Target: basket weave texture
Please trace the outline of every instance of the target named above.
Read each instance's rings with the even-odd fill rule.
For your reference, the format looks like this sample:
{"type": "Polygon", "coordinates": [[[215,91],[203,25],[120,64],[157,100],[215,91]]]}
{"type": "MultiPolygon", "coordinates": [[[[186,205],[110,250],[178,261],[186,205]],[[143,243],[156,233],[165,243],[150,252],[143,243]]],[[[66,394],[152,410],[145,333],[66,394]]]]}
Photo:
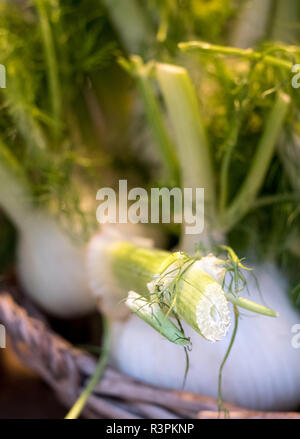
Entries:
{"type": "MultiPolygon", "coordinates": [[[[66,405],[66,410],[71,407],[80,394],[95,368],[96,360],[91,354],[75,348],[67,341],[52,331],[42,319],[29,316],[26,309],[18,304],[9,293],[3,292],[0,296],[0,321],[5,327],[13,348],[20,360],[43,378],[54,391],[61,402],[66,405]]],[[[134,419],[144,418],[159,419],[198,418],[202,419],[223,417],[217,412],[217,402],[214,398],[181,391],[177,391],[155,387],[138,381],[112,368],[107,366],[103,376],[87,403],[82,414],[85,418],[134,419]]],[[[259,412],[246,410],[231,404],[226,404],[231,418],[241,419],[248,418],[300,418],[300,413],[292,412],[259,412]]]]}

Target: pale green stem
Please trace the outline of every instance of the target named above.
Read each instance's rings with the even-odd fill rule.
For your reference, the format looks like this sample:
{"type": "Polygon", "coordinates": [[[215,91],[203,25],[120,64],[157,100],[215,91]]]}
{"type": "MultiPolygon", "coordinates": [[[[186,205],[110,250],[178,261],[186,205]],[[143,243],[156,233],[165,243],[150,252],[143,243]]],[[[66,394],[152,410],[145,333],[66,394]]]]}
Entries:
{"type": "MultiPolygon", "coordinates": [[[[31,115],[29,110],[20,106],[19,105],[17,109],[13,109],[12,115],[15,121],[20,133],[24,139],[26,143],[28,149],[33,152],[33,156],[41,158],[44,157],[44,152],[47,148],[47,142],[43,132],[42,131],[40,125],[36,121],[31,115]]],[[[26,163],[26,156],[25,161],[26,163]]]]}
{"type": "Polygon", "coordinates": [[[159,42],[163,42],[166,40],[168,31],[169,21],[169,12],[172,6],[168,0],[165,0],[162,10],[160,10],[160,21],[156,37],[159,42]]]}
{"type": "MultiPolygon", "coordinates": [[[[215,219],[215,190],[211,156],[209,147],[205,133],[203,119],[200,110],[195,90],[186,69],[180,66],[165,64],[157,64],[156,69],[158,81],[164,98],[175,135],[178,151],[179,162],[181,168],[182,188],[204,188],[205,194],[205,213],[206,225],[213,226],[215,219]]],[[[195,236],[187,235],[183,238],[192,238],[195,241],[195,236]]],[[[185,239],[182,248],[186,248],[185,239]]]]}
{"type": "Polygon", "coordinates": [[[228,140],[226,143],[224,158],[222,162],[220,176],[220,194],[219,203],[220,215],[224,212],[228,199],[228,195],[229,171],[232,154],[235,147],[237,143],[238,136],[241,124],[241,117],[237,117],[237,118],[229,136],[228,140]]]}
{"type": "Polygon", "coordinates": [[[278,313],[269,308],[262,305],[256,303],[245,298],[228,293],[226,296],[228,300],[229,301],[234,305],[248,310],[259,314],[271,317],[277,317],[278,313]]]}
{"type": "Polygon", "coordinates": [[[279,91],[274,105],[269,115],[250,168],[248,173],[239,191],[221,219],[222,226],[227,230],[234,226],[251,208],[262,185],[271,161],[279,134],[282,128],[290,103],[290,97],[279,91]]]}
{"type": "Polygon", "coordinates": [[[53,38],[46,7],[46,3],[45,0],[36,0],[37,8],[39,15],[40,19],[40,23],[45,53],[49,83],[50,93],[50,97],[52,108],[53,115],[55,122],[55,129],[57,134],[59,126],[61,122],[61,115],[62,111],[61,104],[61,92],[59,80],[58,69],[53,38]]]}
{"type": "Polygon", "coordinates": [[[184,51],[195,52],[214,55],[220,55],[241,57],[248,60],[255,61],[261,61],[264,63],[274,67],[281,67],[289,71],[291,71],[293,64],[292,62],[269,55],[265,55],[262,53],[257,52],[252,49],[242,49],[233,47],[221,46],[199,41],[193,41],[186,43],[180,43],[179,48],[184,51]]]}
{"type": "Polygon", "coordinates": [[[255,201],[252,207],[252,209],[257,209],[263,207],[281,203],[292,203],[299,202],[300,200],[300,191],[293,193],[284,193],[280,194],[261,197],[255,201]]]}
{"type": "Polygon", "coordinates": [[[88,382],[86,387],[81,394],[75,403],[66,416],[65,419],[77,419],[80,415],[86,404],[95,387],[98,383],[102,376],[104,372],[105,367],[107,363],[109,354],[109,345],[110,341],[109,332],[109,325],[107,319],[103,317],[103,336],[102,334],[103,343],[99,360],[94,373],[88,382]]]}
{"type": "Polygon", "coordinates": [[[179,166],[175,148],[171,140],[168,132],[166,128],[162,112],[153,85],[149,76],[151,72],[151,65],[144,64],[141,58],[137,56],[132,56],[129,61],[120,58],[120,63],[130,74],[134,76],[137,82],[138,88],[143,101],[149,127],[150,127],[153,137],[164,166],[164,168],[172,186],[179,186],[179,166]]]}
{"type": "Polygon", "coordinates": [[[136,0],[103,0],[111,18],[113,24],[120,36],[125,48],[126,48],[129,53],[141,53],[145,49],[149,48],[154,40],[154,32],[140,3],[136,0]]]}
{"type": "Polygon", "coordinates": [[[223,371],[226,362],[229,356],[235,340],[237,333],[238,328],[239,314],[238,310],[236,306],[234,306],[234,317],[235,319],[233,332],[231,337],[230,342],[223,359],[219,369],[218,380],[218,407],[219,411],[221,411],[223,407],[222,383],[223,371]]]}
{"type": "MultiPolygon", "coordinates": [[[[224,151],[224,156],[222,160],[220,174],[220,185],[219,208],[219,213],[221,217],[223,215],[228,202],[229,190],[230,166],[231,160],[234,150],[237,145],[240,131],[245,115],[249,106],[249,101],[246,96],[248,96],[249,90],[249,86],[245,87],[243,92],[244,96],[241,106],[239,106],[237,110],[235,103],[234,106],[234,122],[230,128],[230,132],[224,146],[222,147],[224,151]]],[[[248,77],[248,82],[251,82],[252,70],[251,68],[248,77]]]]}

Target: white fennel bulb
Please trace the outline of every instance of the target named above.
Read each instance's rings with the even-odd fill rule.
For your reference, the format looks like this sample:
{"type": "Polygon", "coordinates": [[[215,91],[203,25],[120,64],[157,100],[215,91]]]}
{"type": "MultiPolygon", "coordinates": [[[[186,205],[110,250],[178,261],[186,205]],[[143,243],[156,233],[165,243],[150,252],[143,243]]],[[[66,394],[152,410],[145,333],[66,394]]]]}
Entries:
{"type": "Polygon", "coordinates": [[[0,205],[16,226],[18,231],[17,258],[17,269],[21,283],[28,295],[40,306],[49,313],[59,317],[70,317],[84,314],[95,308],[96,301],[88,287],[87,276],[85,268],[85,246],[77,245],[72,239],[51,216],[50,213],[42,211],[34,206],[31,193],[25,176],[9,150],[0,141],[0,205]]]}
{"type": "MultiPolygon", "coordinates": [[[[90,287],[90,277],[86,267],[86,256],[87,246],[75,242],[69,234],[48,214],[35,211],[23,220],[19,227],[20,232],[17,250],[17,270],[22,285],[29,296],[46,311],[55,316],[64,318],[84,315],[96,309],[97,299],[90,287]]],[[[123,227],[126,233],[138,233],[138,227],[123,227]]],[[[102,228],[97,236],[101,235],[106,226],[102,228]]],[[[105,267],[105,260],[102,259],[101,267],[105,267]]]]}
{"type": "MultiPolygon", "coordinates": [[[[292,337],[291,327],[300,320],[300,316],[292,307],[286,295],[287,284],[281,273],[271,264],[266,263],[255,270],[255,272],[266,304],[279,312],[279,317],[272,319],[264,316],[254,315],[242,310],[236,339],[223,372],[223,396],[225,400],[253,409],[266,410],[282,410],[295,408],[300,401],[300,362],[299,351],[293,348],[291,343],[292,337]]],[[[114,322],[112,327],[113,331],[111,353],[113,363],[125,373],[152,384],[177,389],[181,388],[186,364],[183,349],[169,342],[133,314],[126,322],[114,322]]],[[[188,326],[184,324],[185,333],[192,338],[192,350],[190,354],[190,366],[186,384],[186,390],[216,397],[219,367],[227,349],[232,331],[222,340],[216,343],[209,343],[188,326]]],[[[260,299],[255,280],[249,274],[247,278],[251,300],[260,299]]]]}
{"type": "Polygon", "coordinates": [[[29,296],[46,311],[58,317],[70,317],[83,315],[93,310],[96,305],[96,300],[88,287],[87,274],[85,268],[85,246],[73,242],[71,237],[49,216],[37,213],[29,218],[26,222],[26,227],[23,226],[19,238],[17,253],[17,270],[22,285],[29,296]]]}

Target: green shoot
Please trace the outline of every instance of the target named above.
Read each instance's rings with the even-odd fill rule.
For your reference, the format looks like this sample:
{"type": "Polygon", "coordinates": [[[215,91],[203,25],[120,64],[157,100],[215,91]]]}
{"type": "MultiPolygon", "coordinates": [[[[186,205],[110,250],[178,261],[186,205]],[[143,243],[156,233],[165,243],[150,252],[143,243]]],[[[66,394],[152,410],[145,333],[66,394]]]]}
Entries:
{"type": "Polygon", "coordinates": [[[236,306],[234,306],[234,316],[235,318],[234,327],[230,342],[226,352],[219,369],[218,380],[218,406],[219,414],[223,409],[226,418],[229,414],[227,409],[223,406],[222,384],[223,369],[232,349],[234,342],[236,338],[238,328],[239,312],[236,306]]]}
{"type": "Polygon", "coordinates": [[[107,320],[102,316],[103,322],[103,333],[102,337],[103,343],[99,360],[93,375],[89,380],[86,387],[83,391],[66,416],[65,419],[76,419],[79,417],[95,387],[103,374],[106,365],[108,360],[110,339],[109,334],[109,325],[107,320]]]}
{"type": "Polygon", "coordinates": [[[208,54],[216,56],[231,56],[245,58],[243,59],[254,61],[260,61],[271,66],[276,67],[281,67],[286,70],[291,71],[293,63],[284,59],[281,59],[274,56],[258,52],[252,49],[242,49],[233,47],[223,46],[214,45],[209,43],[197,41],[193,41],[186,43],[180,43],[179,47],[182,51],[186,51],[199,53],[208,54]]]}
{"type": "Polygon", "coordinates": [[[154,40],[154,33],[151,25],[140,4],[137,0],[103,0],[110,16],[113,24],[119,34],[126,49],[130,53],[139,53],[150,45],[154,40]]]}
{"type": "Polygon", "coordinates": [[[54,131],[57,138],[57,131],[59,127],[61,122],[62,104],[60,86],[58,75],[58,70],[56,57],[53,38],[52,36],[51,27],[47,10],[47,2],[44,0],[36,0],[37,8],[39,14],[41,30],[45,52],[45,55],[47,63],[47,69],[49,80],[49,95],[51,100],[53,116],[55,123],[54,131]]]}
{"type": "Polygon", "coordinates": [[[118,59],[121,66],[136,79],[138,88],[143,101],[148,123],[150,128],[164,166],[164,169],[171,186],[179,186],[179,167],[178,160],[175,149],[165,125],[165,123],[161,109],[151,81],[151,76],[153,69],[153,64],[144,64],[141,58],[137,56],[131,56],[129,61],[123,58],[118,59]]]}
{"type": "Polygon", "coordinates": [[[290,103],[290,96],[280,92],[270,113],[263,132],[248,173],[237,195],[228,208],[226,213],[221,221],[226,230],[230,228],[246,214],[251,207],[262,185],[271,160],[273,155],[277,140],[285,119],[290,103]]]}

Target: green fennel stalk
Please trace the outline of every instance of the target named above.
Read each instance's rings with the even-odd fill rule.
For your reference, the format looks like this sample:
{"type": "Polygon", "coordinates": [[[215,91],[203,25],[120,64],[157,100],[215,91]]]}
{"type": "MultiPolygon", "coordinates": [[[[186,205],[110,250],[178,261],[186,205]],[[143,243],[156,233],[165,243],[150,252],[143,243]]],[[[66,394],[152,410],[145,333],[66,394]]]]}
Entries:
{"type": "Polygon", "coordinates": [[[229,229],[245,215],[251,207],[254,202],[263,182],[275,149],[276,143],[287,113],[290,103],[290,98],[286,93],[279,92],[273,107],[269,115],[262,135],[258,145],[248,173],[239,191],[221,219],[221,223],[225,229],[229,229]]]}
{"type": "Polygon", "coordinates": [[[166,128],[165,123],[161,109],[151,81],[151,72],[153,69],[153,64],[144,64],[141,58],[137,56],[131,56],[129,62],[123,58],[119,60],[120,64],[136,79],[137,84],[144,106],[149,127],[150,127],[155,143],[157,146],[167,177],[171,185],[175,186],[179,186],[180,182],[179,171],[179,165],[174,146],[169,134],[166,128]]]}
{"type": "Polygon", "coordinates": [[[233,151],[236,145],[238,139],[239,131],[241,127],[242,119],[240,116],[236,115],[234,125],[232,130],[226,143],[226,149],[222,163],[221,167],[220,176],[220,184],[219,207],[219,213],[222,215],[226,207],[228,199],[228,189],[229,177],[230,163],[233,151]]]}
{"type": "Polygon", "coordinates": [[[193,84],[192,83],[186,69],[180,66],[165,64],[156,64],[157,78],[165,100],[177,143],[178,153],[181,169],[183,187],[205,187],[205,197],[210,210],[214,213],[214,208],[215,198],[213,173],[209,147],[204,129],[203,121],[193,84]]]}
{"type": "Polygon", "coordinates": [[[225,354],[225,355],[220,366],[218,376],[218,406],[219,414],[223,409],[226,415],[227,413],[227,409],[223,407],[222,383],[223,374],[223,370],[225,366],[225,364],[229,356],[235,340],[237,334],[239,317],[239,312],[236,305],[234,307],[234,320],[235,318],[234,325],[233,334],[232,334],[230,342],[225,354]]]}
{"type": "Polygon", "coordinates": [[[149,46],[150,46],[154,39],[154,33],[150,23],[138,0],[103,0],[110,16],[113,24],[119,34],[126,49],[129,53],[139,53],[149,46]]]}
{"type": "Polygon", "coordinates": [[[278,313],[262,305],[254,303],[254,302],[249,300],[246,298],[236,296],[230,293],[226,293],[226,297],[234,306],[238,306],[242,308],[256,313],[259,314],[271,317],[277,317],[278,313]]]}
{"type": "Polygon", "coordinates": [[[62,107],[61,106],[62,101],[61,98],[61,93],[59,80],[57,63],[53,38],[49,21],[47,10],[47,2],[44,0],[36,0],[37,8],[39,14],[41,30],[44,47],[47,66],[47,72],[49,80],[49,94],[51,102],[53,115],[56,124],[55,129],[55,133],[57,134],[59,126],[61,122],[62,107]]]}
{"type": "MultiPolygon", "coordinates": [[[[182,180],[181,184],[183,188],[195,188],[199,187],[204,188],[205,194],[205,215],[206,223],[209,227],[213,227],[215,220],[215,186],[212,163],[209,146],[207,140],[202,117],[194,88],[186,69],[175,65],[163,64],[156,64],[156,75],[164,98],[175,135],[181,172],[182,180]]],[[[195,242],[195,236],[183,236],[183,249],[191,249],[190,241],[195,242]]]]}
{"type": "Polygon", "coordinates": [[[199,41],[193,41],[185,43],[181,43],[177,46],[183,51],[207,54],[218,56],[221,55],[231,56],[235,56],[254,61],[260,61],[271,66],[276,67],[281,67],[287,70],[291,71],[293,63],[284,59],[281,59],[274,56],[262,53],[257,52],[251,48],[247,49],[242,49],[233,47],[221,46],[199,41]]]}
{"type": "Polygon", "coordinates": [[[106,318],[102,316],[103,326],[103,333],[102,338],[103,342],[100,356],[99,360],[93,375],[89,380],[87,385],[73,406],[67,414],[65,419],[77,419],[80,415],[89,398],[104,372],[105,367],[107,363],[109,354],[109,345],[110,341],[109,332],[109,324],[106,318]]]}

